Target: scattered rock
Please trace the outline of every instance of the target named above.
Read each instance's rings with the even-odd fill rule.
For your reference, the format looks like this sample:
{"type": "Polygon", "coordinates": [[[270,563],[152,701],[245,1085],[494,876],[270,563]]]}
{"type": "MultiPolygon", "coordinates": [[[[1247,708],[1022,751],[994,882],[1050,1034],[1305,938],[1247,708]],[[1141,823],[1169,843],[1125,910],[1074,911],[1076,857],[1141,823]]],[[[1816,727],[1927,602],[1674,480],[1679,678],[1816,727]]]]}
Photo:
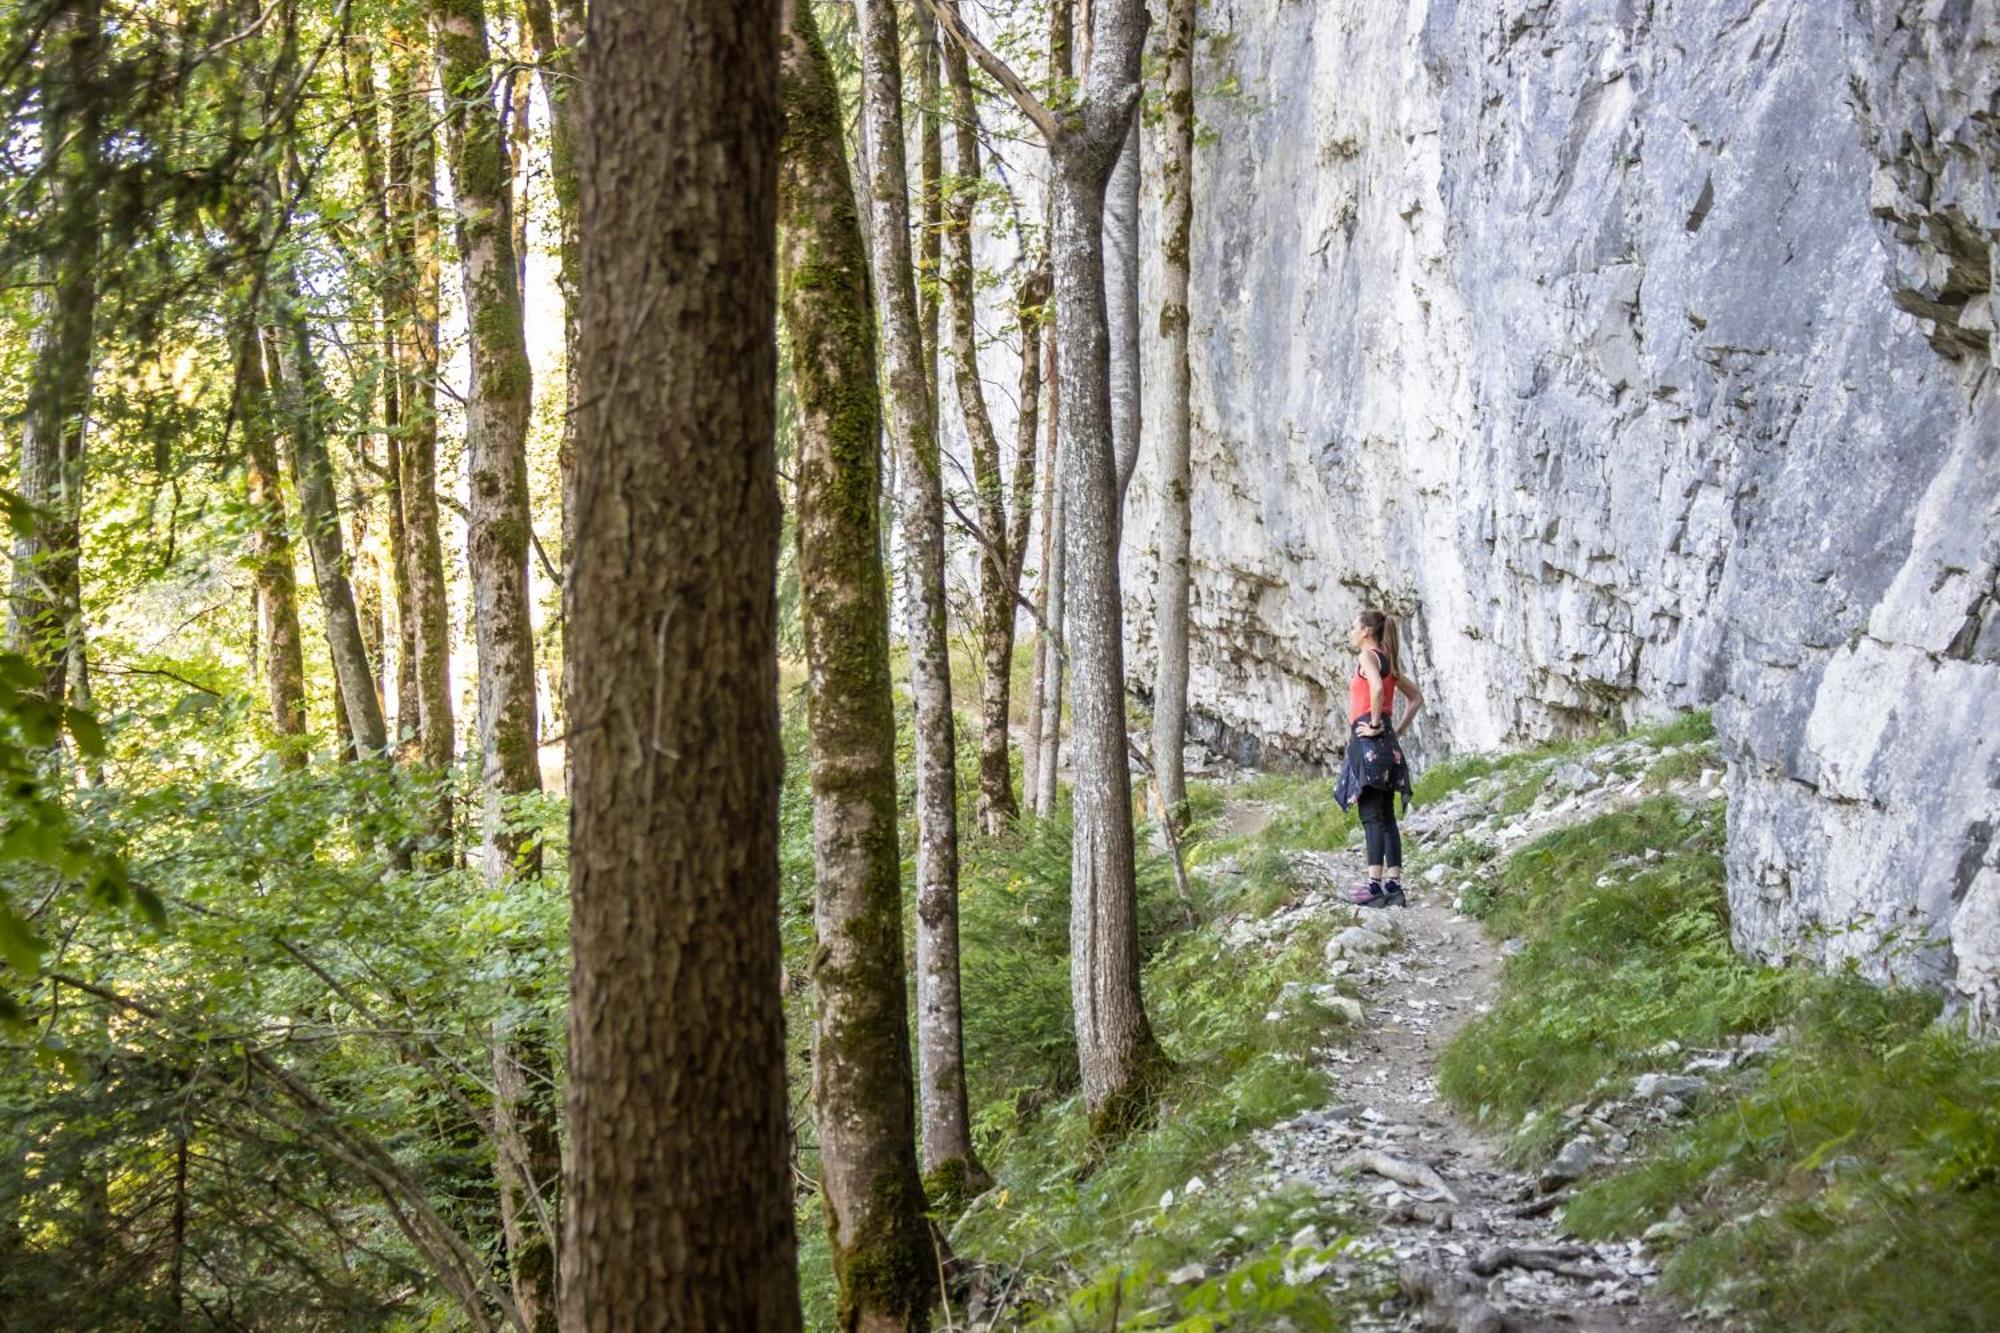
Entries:
{"type": "Polygon", "coordinates": [[[1633,1095],[1641,1101],[1656,1102],[1669,1098],[1685,1101],[1698,1096],[1706,1086],[1701,1079],[1689,1076],[1649,1073],[1635,1077],[1633,1085],[1633,1095]]]}
{"type": "Polygon", "coordinates": [[[1327,946],[1325,955],[1328,963],[1345,958],[1377,955],[1387,952],[1392,942],[1382,935],[1362,926],[1350,926],[1337,933],[1327,946]]]}
{"type": "Polygon", "coordinates": [[[1540,1178],[1543,1190],[1553,1190],[1581,1178],[1596,1163],[1598,1156],[1596,1146],[1589,1136],[1580,1135],[1570,1140],[1544,1169],[1540,1178]]]}

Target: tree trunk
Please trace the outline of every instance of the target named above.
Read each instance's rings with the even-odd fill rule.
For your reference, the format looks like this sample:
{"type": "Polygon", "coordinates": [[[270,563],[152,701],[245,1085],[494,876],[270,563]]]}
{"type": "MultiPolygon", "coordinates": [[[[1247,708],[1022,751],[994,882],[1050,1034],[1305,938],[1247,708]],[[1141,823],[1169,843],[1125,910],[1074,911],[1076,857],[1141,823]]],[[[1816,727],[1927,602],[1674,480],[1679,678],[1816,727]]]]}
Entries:
{"type": "Polygon", "coordinates": [[[790,10],[783,67],[786,122],[780,173],[780,283],[791,346],[812,351],[791,361],[799,424],[796,469],[797,550],[808,677],[816,882],[814,1094],[825,1202],[844,1327],[922,1327],[936,1285],[914,1145],[894,762],[896,737],[888,658],[887,597],[878,551],[879,422],[868,270],[842,144],[842,118],[834,76],[808,0],[795,0],[790,10]]]}
{"type": "Polygon", "coordinates": [[[299,494],[307,546],[311,555],[340,702],[345,711],[345,743],[364,756],[380,754],[386,745],[384,724],[376,692],[376,678],[364,641],[362,624],[350,581],[348,561],[341,533],[334,478],[327,443],[328,397],[302,310],[296,276],[286,262],[273,277],[276,355],[270,361],[282,370],[277,384],[295,488],[299,494]]]}
{"type": "Polygon", "coordinates": [[[1176,832],[1186,831],[1188,816],[1184,768],[1189,669],[1191,502],[1191,371],[1189,357],[1189,261],[1192,214],[1192,169],[1194,130],[1193,51],[1196,33],[1195,0],[1170,0],[1166,44],[1167,92],[1165,157],[1163,164],[1164,205],[1163,282],[1160,333],[1165,342],[1169,390],[1160,435],[1159,477],[1161,501],[1157,542],[1159,567],[1155,613],[1157,657],[1153,709],[1153,766],[1163,807],[1176,832]]]}
{"type": "Polygon", "coordinates": [[[867,0],[862,6],[863,113],[874,158],[872,267],[883,335],[883,357],[891,430],[899,455],[899,501],[905,564],[903,587],[916,738],[919,1063],[925,1171],[975,1176],[963,1067],[958,975],[958,882],[955,747],[946,618],[942,495],[939,446],[931,427],[911,261],[896,13],[893,0],[867,0]]]}
{"type": "MultiPolygon", "coordinates": [[[[1062,509],[1057,481],[1060,413],[1060,377],[1052,320],[1045,341],[1042,383],[1047,402],[1041,414],[1047,431],[1040,510],[1043,518],[1036,597],[1036,645],[1031,682],[1024,772],[1029,809],[1045,818],[1054,810],[1060,732],[1062,659],[1059,648],[1062,618],[1061,567],[1065,557],[1060,519],[1062,509]]],[[[1051,88],[1063,89],[1073,74],[1073,17],[1071,0],[1055,0],[1050,11],[1049,80],[1051,88]]],[[[1046,202],[1045,231],[1054,235],[1054,192],[1051,184],[1046,202]]]]}
{"type": "Polygon", "coordinates": [[[978,360],[972,225],[977,186],[981,174],[976,113],[966,54],[955,42],[944,57],[952,102],[955,156],[954,183],[944,215],[951,248],[943,282],[950,299],[955,384],[970,447],[978,520],[982,533],[979,562],[982,719],[977,816],[980,828],[989,834],[1001,831],[1019,815],[1012,784],[1008,706],[1014,623],[1013,590],[1007,577],[1012,563],[999,444],[986,403],[978,360]]]}
{"type": "MultiPolygon", "coordinates": [[[[578,185],[576,155],[581,99],[577,94],[578,56],[584,29],[583,0],[524,0],[524,10],[549,111],[550,196],[554,205],[558,236],[557,286],[564,303],[564,409],[558,447],[562,550],[565,563],[574,542],[574,486],[578,369],[578,185]]],[[[561,681],[554,712],[559,727],[567,729],[571,671],[566,621],[562,627],[561,681]]]]}
{"type": "Polygon", "coordinates": [[[1130,775],[1128,768],[1118,550],[1119,500],[1112,430],[1103,244],[1104,192],[1136,105],[1146,10],[1141,0],[1098,0],[1084,106],[1069,115],[1052,148],[1056,203],[1053,249],[1059,358],[1063,386],[1061,416],[1068,589],[1064,640],[1072,668],[1074,819],[1071,895],[1072,994],[1083,1088],[1095,1133],[1116,1135],[1132,1125],[1149,1106],[1163,1056],[1152,1036],[1141,999],[1130,775]]]}
{"type": "Polygon", "coordinates": [[[778,807],[782,754],[777,710],[775,585],[780,518],[775,472],[776,163],[780,129],[778,0],[595,0],[585,49],[579,394],[577,536],[565,592],[575,666],[571,838],[572,964],[563,1327],[573,1333],[676,1329],[799,1330],[778,937],[778,807]]]}
{"type": "Polygon", "coordinates": [[[64,705],[74,643],[81,638],[80,553],[84,459],[96,307],[98,117],[92,88],[101,54],[102,24],[95,0],[60,10],[46,32],[47,61],[40,78],[43,107],[42,142],[47,153],[58,234],[40,266],[47,285],[37,297],[31,376],[23,419],[16,482],[18,497],[34,509],[32,521],[15,531],[6,630],[6,646],[27,658],[40,676],[43,696],[58,710],[64,705]]]}
{"type": "MultiPolygon", "coordinates": [[[[389,159],[392,186],[398,309],[397,371],[401,431],[398,488],[406,539],[405,554],[410,595],[420,760],[433,773],[448,767],[455,757],[455,727],[449,673],[451,649],[449,616],[436,487],[439,272],[437,256],[435,142],[430,108],[416,78],[415,61],[405,55],[397,58],[391,73],[392,126],[389,159]]],[[[450,827],[448,795],[438,829],[448,840],[450,827]]]]}
{"type": "Polygon", "coordinates": [[[1117,498],[1121,509],[1138,461],[1141,441],[1141,387],[1139,271],[1140,153],[1140,117],[1134,114],[1107,189],[1103,229],[1106,270],[1106,301],[1109,332],[1108,371],[1117,498]]]}
{"type": "Polygon", "coordinates": [[[383,597],[383,563],[366,545],[376,518],[376,494],[368,475],[377,473],[387,480],[382,489],[383,537],[389,549],[388,571],[397,609],[396,681],[377,680],[378,698],[384,702],[392,695],[397,701],[396,730],[392,734],[399,756],[405,757],[402,732],[409,716],[403,711],[414,685],[405,651],[409,634],[402,563],[403,525],[397,505],[395,470],[399,408],[393,358],[393,310],[386,283],[393,280],[393,243],[374,67],[368,44],[360,34],[349,32],[342,46],[342,69],[355,135],[372,246],[375,327],[383,341],[378,368],[385,461],[377,468],[366,433],[354,442],[363,465],[351,478],[350,529],[355,559],[355,593],[370,657],[379,669],[387,670],[385,607],[383,597]]]}
{"type": "Polygon", "coordinates": [[[259,662],[281,762],[288,768],[303,768],[307,762],[307,718],[301,632],[296,601],[295,576],[261,343],[252,325],[239,340],[237,401],[246,467],[246,500],[252,515],[251,568],[256,591],[259,662]]]}
{"type": "MultiPolygon", "coordinates": [[[[467,407],[467,451],[470,492],[468,541],[478,673],[477,726],[482,754],[481,870],[492,884],[540,874],[539,842],[509,830],[506,799],[541,791],[534,644],[528,589],[529,527],[526,445],[531,390],[512,217],[510,164],[489,56],[483,0],[433,0],[440,70],[449,98],[445,126],[458,215],[459,244],[470,341],[471,381],[467,407]]],[[[553,1105],[539,1095],[539,1083],[553,1088],[553,1059],[546,1043],[515,1025],[509,1005],[495,1025],[495,1133],[504,1230],[516,1303],[531,1333],[555,1329],[558,1313],[553,1209],[548,1202],[560,1172],[553,1105]]]]}
{"type": "Polygon", "coordinates": [[[943,193],[943,159],[940,114],[939,63],[940,54],[935,17],[924,4],[912,5],[916,46],[919,60],[920,162],[919,198],[921,206],[916,272],[932,434],[940,435],[941,292],[943,193]]]}

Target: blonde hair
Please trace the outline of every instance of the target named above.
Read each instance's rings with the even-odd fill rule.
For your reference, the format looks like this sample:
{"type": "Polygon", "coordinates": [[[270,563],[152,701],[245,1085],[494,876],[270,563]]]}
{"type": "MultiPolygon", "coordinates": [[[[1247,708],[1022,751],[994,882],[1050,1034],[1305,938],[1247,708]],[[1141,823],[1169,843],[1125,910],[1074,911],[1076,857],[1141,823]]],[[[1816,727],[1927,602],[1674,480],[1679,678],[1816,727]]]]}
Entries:
{"type": "Polygon", "coordinates": [[[1388,663],[1387,675],[1401,676],[1400,649],[1400,634],[1396,619],[1379,608],[1366,608],[1360,614],[1359,619],[1365,630],[1375,638],[1388,663]]]}

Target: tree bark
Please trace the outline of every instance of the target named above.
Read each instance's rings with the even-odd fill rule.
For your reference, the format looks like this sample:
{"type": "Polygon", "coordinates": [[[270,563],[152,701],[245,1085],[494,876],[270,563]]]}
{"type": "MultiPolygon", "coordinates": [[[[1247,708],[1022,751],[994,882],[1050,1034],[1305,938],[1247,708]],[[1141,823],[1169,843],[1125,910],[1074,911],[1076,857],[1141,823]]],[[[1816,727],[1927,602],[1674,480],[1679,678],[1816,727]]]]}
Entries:
{"type": "MultiPolygon", "coordinates": [[[[581,100],[577,93],[579,54],[584,28],[583,0],[524,0],[524,11],[549,112],[550,196],[553,202],[558,236],[556,279],[564,310],[564,408],[558,446],[562,551],[565,562],[575,540],[574,519],[575,444],[578,376],[578,183],[576,157],[581,100]]],[[[567,727],[571,672],[566,621],[562,627],[561,684],[555,710],[558,726],[567,727]]]]}
{"type": "Polygon", "coordinates": [[[1141,439],[1141,338],[1139,293],[1140,117],[1134,114],[1107,188],[1103,229],[1106,270],[1106,301],[1109,333],[1108,368],[1116,490],[1120,512],[1139,458],[1141,439]]]}
{"type": "Polygon", "coordinates": [[[1160,333],[1165,342],[1169,384],[1160,431],[1159,475],[1161,502],[1157,542],[1159,567],[1155,615],[1157,655],[1153,710],[1152,764],[1166,818],[1178,833],[1186,830],[1188,819],[1184,766],[1189,675],[1191,500],[1191,370],[1189,358],[1189,262],[1192,214],[1194,115],[1193,52],[1196,33],[1195,0],[1170,0],[1165,50],[1167,83],[1166,138],[1163,166],[1164,203],[1163,282],[1160,333]]]}
{"type": "Polygon", "coordinates": [[[256,592],[259,662],[281,763],[292,769],[304,768],[308,759],[302,637],[296,602],[295,575],[261,343],[253,325],[248,325],[239,340],[237,401],[246,467],[246,500],[252,515],[251,569],[256,592]]]}
{"type": "MultiPolygon", "coordinates": [[[[512,216],[511,167],[489,54],[484,0],[432,0],[440,70],[448,98],[445,126],[455,196],[472,371],[467,408],[467,452],[470,481],[468,544],[478,673],[477,726],[482,753],[481,871],[492,884],[540,874],[540,848],[533,836],[510,832],[505,801],[541,790],[533,629],[528,592],[529,528],[526,445],[531,389],[512,216]]],[[[554,1086],[554,1061],[547,1044],[512,1021],[510,1004],[495,1024],[495,1129],[502,1218],[516,1303],[531,1333],[554,1330],[558,1319],[556,1235],[546,1221],[560,1172],[554,1108],[540,1093],[554,1086]]]]}
{"type": "Polygon", "coordinates": [[[777,711],[775,585],[780,518],[775,472],[776,163],[780,132],[778,0],[595,0],[589,15],[580,155],[582,236],[577,531],[565,593],[575,661],[571,833],[572,962],[563,1327],[573,1333],[679,1329],[753,1329],[784,1333],[800,1328],[780,996],[778,805],[782,752],[777,711]]]}
{"type": "Polygon", "coordinates": [[[879,410],[868,272],[844,151],[837,85],[808,0],[792,0],[783,63],[786,124],[779,181],[781,287],[785,322],[796,353],[790,361],[799,421],[796,467],[796,532],[808,681],[816,886],[814,1093],[823,1185],[843,1327],[922,1327],[936,1286],[914,1144],[894,761],[896,738],[888,654],[887,594],[878,550],[879,410]]]}
{"type": "Polygon", "coordinates": [[[276,379],[294,483],[299,495],[306,540],[312,561],[340,703],[345,711],[345,742],[361,756],[381,754],[387,741],[376,689],[376,677],[365,644],[340,525],[334,478],[327,443],[328,397],[303,313],[295,274],[287,261],[280,264],[273,280],[276,355],[269,360],[283,372],[276,379]]]}
{"type": "Polygon", "coordinates": [[[48,24],[46,62],[40,76],[43,104],[41,133],[55,214],[56,241],[39,265],[47,285],[37,297],[31,372],[15,482],[19,498],[34,509],[32,521],[14,533],[6,635],[9,649],[26,657],[40,676],[42,694],[58,711],[64,704],[74,645],[81,640],[80,553],[84,459],[96,307],[98,119],[94,89],[102,47],[101,13],[93,0],[61,10],[48,24]]]}
{"type": "Polygon", "coordinates": [[[962,1064],[951,1057],[962,1046],[958,977],[958,860],[956,814],[955,723],[952,708],[946,619],[942,492],[938,441],[931,425],[912,270],[896,13],[892,0],[866,0],[862,7],[863,112],[875,167],[869,199],[873,218],[872,258],[891,431],[899,456],[899,503],[905,561],[904,606],[916,731],[919,1065],[926,1171],[975,1175],[962,1064]]]}
{"type": "Polygon", "coordinates": [[[1141,999],[1130,777],[1128,763],[1118,559],[1119,499],[1112,430],[1107,318],[1104,294],[1103,212],[1106,186],[1136,108],[1146,11],[1142,0],[1098,0],[1084,104],[1065,116],[1051,149],[1057,202],[1053,246],[1059,361],[1063,385],[1061,416],[1068,589],[1064,639],[1073,670],[1074,824],[1071,895],[1072,992],[1083,1086],[1095,1133],[1120,1134],[1148,1109],[1163,1057],[1152,1035],[1141,999]]]}
{"type": "Polygon", "coordinates": [[[950,300],[952,348],[957,395],[970,447],[978,520],[982,533],[979,562],[982,717],[977,818],[980,828],[989,834],[1001,831],[1019,815],[1012,784],[1008,710],[1014,621],[1013,586],[1008,582],[1012,561],[999,443],[988,411],[978,359],[972,226],[977,184],[981,176],[976,108],[965,53],[955,42],[944,56],[953,112],[954,182],[946,205],[943,230],[948,234],[950,250],[943,283],[950,300]]]}
{"type": "MultiPolygon", "coordinates": [[[[393,231],[397,249],[395,292],[398,306],[397,372],[400,419],[398,493],[406,537],[405,556],[410,595],[420,760],[433,773],[449,767],[455,757],[455,724],[449,675],[450,627],[436,485],[439,288],[435,144],[430,107],[416,78],[415,60],[401,54],[391,68],[392,125],[389,152],[393,231]]],[[[448,838],[450,826],[448,796],[438,830],[448,838]]]]}
{"type": "MultiPolygon", "coordinates": [[[[1051,321],[1045,342],[1042,383],[1047,402],[1041,413],[1046,431],[1040,511],[1043,516],[1036,598],[1037,627],[1024,767],[1029,808],[1042,818],[1054,811],[1061,722],[1061,676],[1063,662],[1059,646],[1063,615],[1062,564],[1065,559],[1058,474],[1060,410],[1060,378],[1054,327],[1051,321]]],[[[1074,26],[1071,0],[1055,0],[1050,9],[1049,78],[1050,88],[1060,93],[1073,74],[1074,26]]],[[[1045,209],[1045,229],[1050,236],[1054,230],[1054,190],[1051,182],[1045,209]]]]}
{"type": "Polygon", "coordinates": [[[916,274],[932,434],[940,433],[941,291],[943,204],[943,142],[940,112],[939,63],[940,54],[935,18],[928,9],[918,3],[912,13],[919,64],[918,106],[920,114],[920,219],[916,274]]]}

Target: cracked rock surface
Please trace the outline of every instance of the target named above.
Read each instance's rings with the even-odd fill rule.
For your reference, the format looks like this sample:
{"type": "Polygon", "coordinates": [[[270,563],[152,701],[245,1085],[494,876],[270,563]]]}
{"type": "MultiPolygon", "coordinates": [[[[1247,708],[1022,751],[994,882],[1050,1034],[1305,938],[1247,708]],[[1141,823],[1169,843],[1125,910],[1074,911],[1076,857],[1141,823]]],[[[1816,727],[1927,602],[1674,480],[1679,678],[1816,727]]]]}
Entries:
{"type": "MultiPolygon", "coordinates": [[[[1860,959],[1874,976],[1942,987],[1981,1018],[2000,1009],[2000,397],[1991,299],[2000,203],[2000,0],[1434,0],[1416,5],[1220,0],[1204,8],[1191,311],[1194,373],[1193,702],[1205,741],[1238,759],[1333,763],[1341,740],[1348,621],[1364,601],[1404,613],[1414,671],[1433,701],[1411,743],[1434,758],[1712,703],[1727,761],[1729,890],[1739,946],[1765,958],[1860,959]]],[[[1143,458],[1128,505],[1124,555],[1133,682],[1151,682],[1155,470],[1143,458]]],[[[1169,378],[1149,363],[1149,395],[1169,378]]]]}

